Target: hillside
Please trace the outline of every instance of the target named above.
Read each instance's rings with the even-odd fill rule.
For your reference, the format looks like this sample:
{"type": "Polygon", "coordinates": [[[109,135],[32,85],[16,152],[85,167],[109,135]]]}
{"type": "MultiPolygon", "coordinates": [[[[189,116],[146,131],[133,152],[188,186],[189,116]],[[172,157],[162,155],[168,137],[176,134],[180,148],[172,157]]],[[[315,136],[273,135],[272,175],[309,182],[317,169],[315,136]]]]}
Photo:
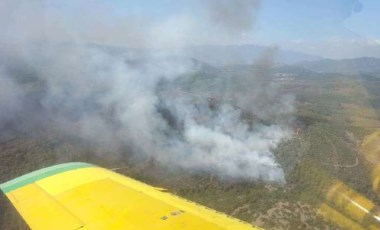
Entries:
{"type": "MultiPolygon", "coordinates": [[[[274,154],[284,171],[287,183],[283,185],[249,180],[229,180],[219,176],[218,172],[189,170],[185,168],[169,166],[150,157],[139,155],[127,145],[116,148],[102,147],[93,142],[75,137],[59,131],[58,127],[31,127],[22,130],[16,129],[10,131],[11,123],[6,127],[7,133],[2,132],[0,143],[0,156],[1,182],[42,167],[58,163],[74,161],[83,161],[92,163],[111,169],[116,168],[118,172],[156,186],[162,187],[173,193],[257,225],[270,229],[312,229],[316,228],[335,229],[331,224],[324,222],[322,218],[316,214],[319,202],[323,202],[323,196],[317,189],[323,181],[316,180],[323,175],[340,180],[378,204],[376,197],[371,191],[365,165],[359,155],[357,144],[363,137],[372,132],[373,128],[379,126],[378,117],[380,107],[370,103],[378,101],[380,96],[376,90],[380,87],[380,80],[359,76],[336,74],[321,74],[298,68],[279,68],[270,70],[253,66],[231,66],[223,68],[214,68],[204,64],[201,69],[171,82],[161,82],[156,90],[162,101],[169,95],[180,99],[186,95],[190,95],[191,102],[199,107],[205,105],[215,109],[222,100],[240,101],[222,93],[234,87],[241,88],[240,80],[256,74],[266,76],[255,80],[276,84],[279,92],[295,94],[297,111],[291,125],[295,131],[291,138],[284,141],[274,150],[274,154]],[[306,173],[298,173],[306,165],[311,171],[306,173]],[[319,170],[311,170],[308,161],[312,163],[319,170]]],[[[11,229],[25,229],[25,225],[5,199],[1,197],[0,228],[11,229]]],[[[175,119],[175,110],[163,102],[157,110],[172,128],[172,132],[165,135],[183,138],[183,126],[180,121],[175,119]]],[[[259,114],[244,113],[240,119],[254,128],[257,123],[267,125],[274,121],[262,118],[259,114]]],[[[34,81],[31,100],[37,100],[42,94],[43,85],[34,81]]],[[[206,117],[197,117],[197,122],[205,122],[206,117]]],[[[113,112],[107,112],[103,116],[111,116],[113,112]]],[[[141,65],[139,61],[132,65],[141,65]]],[[[248,90],[253,85],[247,85],[248,90]]],[[[28,82],[25,86],[31,87],[28,82]]]]}

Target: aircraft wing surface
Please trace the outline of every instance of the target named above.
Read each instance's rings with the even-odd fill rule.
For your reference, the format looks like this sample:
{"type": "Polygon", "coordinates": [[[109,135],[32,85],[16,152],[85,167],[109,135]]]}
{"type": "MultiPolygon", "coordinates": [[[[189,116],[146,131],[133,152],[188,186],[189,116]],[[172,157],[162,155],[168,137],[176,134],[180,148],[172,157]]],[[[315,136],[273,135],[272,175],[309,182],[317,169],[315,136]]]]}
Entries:
{"type": "Polygon", "coordinates": [[[56,165],[36,171],[14,179],[0,185],[1,189],[24,219],[31,229],[84,229],[135,229],[139,230],[146,229],[179,229],[184,230],[188,229],[213,230],[232,229],[236,230],[251,229],[261,229],[233,218],[171,194],[160,189],[156,188],[106,169],[86,163],[75,162],[56,165]]]}

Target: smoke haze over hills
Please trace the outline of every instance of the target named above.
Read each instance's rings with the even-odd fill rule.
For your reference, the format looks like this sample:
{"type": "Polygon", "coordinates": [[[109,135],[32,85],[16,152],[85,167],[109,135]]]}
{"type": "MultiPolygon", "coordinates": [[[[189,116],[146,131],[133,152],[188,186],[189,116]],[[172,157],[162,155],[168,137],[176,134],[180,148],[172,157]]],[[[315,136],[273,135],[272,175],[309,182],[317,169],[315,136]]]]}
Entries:
{"type": "MultiPolygon", "coordinates": [[[[2,20],[1,29],[5,32],[1,39],[0,74],[0,128],[2,133],[12,132],[33,133],[37,130],[57,130],[71,137],[92,142],[107,148],[121,148],[126,146],[136,154],[146,157],[151,157],[164,164],[177,166],[193,171],[202,171],[213,172],[223,178],[234,178],[284,183],[283,171],[271,152],[282,141],[291,136],[290,124],[294,110],[294,97],[280,93],[271,79],[271,68],[276,50],[264,50],[257,63],[262,69],[253,76],[246,76],[242,78],[230,78],[215,89],[205,81],[202,87],[179,83],[182,79],[195,77],[204,71],[201,63],[188,58],[168,57],[164,54],[157,55],[149,52],[149,48],[154,47],[156,43],[183,43],[182,36],[177,36],[179,31],[196,36],[192,32],[195,27],[199,26],[185,15],[173,29],[171,21],[179,18],[170,19],[163,24],[145,27],[141,31],[138,24],[146,19],[130,20],[121,33],[125,33],[127,42],[145,48],[145,52],[137,56],[130,53],[126,55],[116,55],[95,47],[84,45],[87,41],[77,41],[76,31],[63,26],[65,20],[55,17],[58,27],[54,27],[38,13],[41,5],[27,1],[6,1],[2,6],[2,11],[7,11],[10,18],[18,18],[14,15],[23,15],[20,19],[6,23],[2,20]],[[55,31],[73,38],[65,43],[57,43],[55,31]],[[244,113],[249,113],[256,121],[249,123],[242,119],[244,113]],[[30,22],[41,26],[24,32],[30,22]],[[183,93],[179,96],[172,96],[176,89],[183,93]],[[217,91],[217,96],[210,94],[212,90],[217,91]]],[[[207,23],[218,26],[218,36],[232,37],[250,28],[250,23],[259,5],[259,1],[237,1],[237,8],[230,9],[227,2],[207,1],[205,7],[211,6],[219,12],[210,12],[210,19],[207,23]],[[222,25],[214,21],[221,16],[235,14],[229,10],[243,12],[238,19],[226,16],[222,25]]],[[[88,14],[85,29],[96,28],[96,33],[107,35],[114,33],[107,26],[103,27],[96,18],[88,14]]],[[[120,29],[118,20],[114,28],[120,29]]],[[[215,71],[214,75],[219,77],[220,72],[215,71]]],[[[186,53],[182,53],[181,57],[186,57],[186,53]]],[[[85,36],[93,36],[90,32],[85,36]]]]}

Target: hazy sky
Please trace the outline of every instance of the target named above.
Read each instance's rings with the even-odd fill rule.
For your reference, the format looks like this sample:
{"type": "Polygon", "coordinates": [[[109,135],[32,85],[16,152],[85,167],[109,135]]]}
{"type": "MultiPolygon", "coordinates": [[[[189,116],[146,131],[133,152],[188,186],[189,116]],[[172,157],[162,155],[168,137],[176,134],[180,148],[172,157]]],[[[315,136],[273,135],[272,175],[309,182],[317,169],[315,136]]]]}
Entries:
{"type": "MultiPolygon", "coordinates": [[[[45,31],[44,36],[60,40],[71,37],[87,42],[93,42],[132,46],[141,46],[142,35],[148,27],[153,38],[155,33],[168,33],[170,42],[160,41],[161,46],[173,46],[205,44],[275,44],[285,48],[335,58],[357,56],[380,56],[380,30],[378,26],[380,19],[380,1],[376,0],[248,0],[245,2],[256,2],[255,9],[251,15],[252,23],[242,29],[236,30],[234,35],[223,36],[215,25],[208,23],[208,8],[216,6],[204,2],[219,2],[211,0],[100,0],[85,1],[71,0],[60,1],[50,0],[37,0],[33,1],[17,0],[10,3],[0,3],[0,11],[6,11],[8,15],[6,20],[20,22],[23,16],[31,27],[42,27],[45,31]],[[28,19],[28,15],[22,11],[34,4],[32,8],[35,15],[34,20],[28,19]]],[[[219,0],[226,2],[231,6],[232,0],[219,0]]],[[[238,18],[239,13],[234,12],[238,18]]],[[[24,27],[24,23],[18,23],[24,27]]]]}
{"type": "MultiPolygon", "coordinates": [[[[267,42],[275,42],[283,40],[296,39],[327,39],[333,37],[351,38],[359,35],[355,33],[360,33],[360,36],[373,37],[380,37],[380,30],[376,26],[379,19],[380,1],[374,0],[320,0],[316,1],[304,0],[264,0],[260,4],[257,23],[254,31],[257,39],[267,42]]],[[[193,0],[147,0],[143,1],[133,0],[116,0],[114,1],[109,1],[108,5],[114,9],[120,15],[132,13],[146,15],[159,19],[173,15],[183,13],[187,13],[199,15],[202,6],[193,0]]]]}

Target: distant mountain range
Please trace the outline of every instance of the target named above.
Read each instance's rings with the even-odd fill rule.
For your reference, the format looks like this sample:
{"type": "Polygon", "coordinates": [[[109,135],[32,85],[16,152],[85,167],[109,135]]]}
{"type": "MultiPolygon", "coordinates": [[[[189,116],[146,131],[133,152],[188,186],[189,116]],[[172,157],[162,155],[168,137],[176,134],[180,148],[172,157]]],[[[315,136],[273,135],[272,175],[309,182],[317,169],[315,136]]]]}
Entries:
{"type": "Polygon", "coordinates": [[[226,46],[214,45],[203,45],[201,46],[193,46],[187,47],[181,50],[186,55],[204,62],[215,66],[236,65],[249,65],[253,64],[261,57],[265,56],[269,52],[273,52],[273,59],[269,61],[274,63],[293,64],[304,61],[313,61],[322,59],[321,57],[307,54],[299,52],[281,49],[275,49],[267,46],[249,45],[230,45],[226,46]]]}
{"type": "Polygon", "coordinates": [[[176,59],[192,59],[192,61],[198,61],[209,68],[213,67],[232,66],[244,68],[244,66],[255,66],[259,62],[260,58],[265,58],[274,65],[276,71],[292,73],[295,72],[299,74],[306,74],[310,72],[321,73],[359,74],[375,74],[380,75],[380,58],[370,57],[364,57],[338,60],[330,59],[324,59],[320,57],[299,52],[281,49],[274,49],[267,46],[251,45],[227,45],[229,46],[213,45],[190,46],[179,49],[157,49],[153,50],[133,49],[122,47],[117,47],[94,44],[89,45],[109,52],[116,55],[121,55],[125,56],[125,54],[133,59],[146,56],[146,54],[153,55],[160,57],[170,57],[176,59]]]}
{"type": "Polygon", "coordinates": [[[151,50],[137,49],[133,49],[125,47],[110,46],[97,44],[88,44],[89,46],[98,48],[99,49],[107,51],[113,54],[123,54],[127,53],[133,56],[136,55],[138,56],[146,54],[153,54],[161,56],[181,56],[193,58],[213,66],[217,67],[229,65],[253,65],[259,58],[264,56],[273,51],[273,59],[269,60],[274,63],[293,64],[305,61],[313,61],[322,59],[322,57],[316,56],[294,51],[272,48],[268,46],[250,45],[229,45],[225,46],[219,45],[211,45],[189,46],[183,48],[173,49],[155,49],[151,50]]]}
{"type": "Polygon", "coordinates": [[[319,73],[330,73],[353,74],[369,74],[380,73],[380,59],[372,57],[363,57],[359,58],[345,59],[338,60],[326,59],[311,61],[304,61],[296,64],[296,65],[305,69],[319,73]]]}

